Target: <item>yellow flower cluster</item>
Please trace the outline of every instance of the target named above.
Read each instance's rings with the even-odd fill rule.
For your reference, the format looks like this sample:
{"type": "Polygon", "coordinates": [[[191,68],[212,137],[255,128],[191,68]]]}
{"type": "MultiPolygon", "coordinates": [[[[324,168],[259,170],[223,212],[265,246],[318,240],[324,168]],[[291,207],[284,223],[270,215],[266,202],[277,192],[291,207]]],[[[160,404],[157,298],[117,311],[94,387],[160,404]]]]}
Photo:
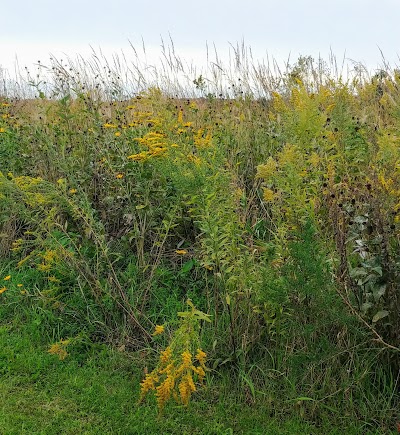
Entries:
{"type": "Polygon", "coordinates": [[[256,178],[260,178],[266,180],[268,180],[275,172],[278,166],[276,161],[271,157],[269,157],[266,163],[266,164],[257,166],[257,171],[256,178]]]}
{"type": "Polygon", "coordinates": [[[273,201],[275,196],[274,192],[270,189],[268,188],[264,188],[263,193],[263,197],[264,201],[268,202],[272,202],[273,201]]]}
{"type": "Polygon", "coordinates": [[[276,92],[272,92],[273,100],[272,99],[273,103],[274,112],[279,113],[283,113],[286,111],[287,107],[283,97],[282,96],[282,95],[276,92]]]}
{"type": "Polygon", "coordinates": [[[175,355],[169,345],[160,355],[159,364],[150,374],[146,374],[145,378],[140,385],[140,400],[141,402],[149,391],[155,391],[158,408],[161,411],[172,396],[179,404],[179,402],[186,406],[188,405],[192,394],[196,389],[194,376],[201,384],[205,378],[206,362],[206,353],[199,348],[195,357],[198,365],[194,366],[193,357],[188,349],[184,350],[180,355],[175,355]]]}
{"type": "Polygon", "coordinates": [[[160,357],[160,361],[162,365],[165,365],[171,360],[172,356],[172,349],[169,347],[167,347],[163,352],[162,350],[160,357]]]}
{"type": "Polygon", "coordinates": [[[196,388],[191,375],[189,374],[188,374],[184,376],[183,377],[178,387],[179,388],[180,396],[183,405],[187,406],[189,403],[190,398],[192,393],[196,391],[196,388]]]}
{"type": "Polygon", "coordinates": [[[316,167],[319,165],[321,160],[318,154],[314,152],[313,152],[310,157],[309,160],[309,164],[310,162],[311,166],[316,167]]]}
{"type": "Polygon", "coordinates": [[[44,180],[40,177],[35,177],[37,178],[26,176],[21,176],[13,178],[13,180],[17,187],[18,187],[23,191],[28,191],[35,187],[39,186],[43,181],[44,180]]]}
{"type": "Polygon", "coordinates": [[[287,145],[286,143],[278,156],[279,164],[283,166],[286,165],[292,165],[298,163],[301,159],[301,153],[300,153],[297,145],[295,145],[287,143],[287,145]]]}
{"type": "Polygon", "coordinates": [[[164,139],[164,134],[153,132],[151,131],[141,138],[136,138],[135,140],[144,146],[148,148],[148,150],[135,154],[128,156],[128,159],[135,161],[141,161],[145,160],[149,158],[156,157],[160,156],[164,154],[168,151],[167,144],[164,139]]]}
{"type": "MultiPolygon", "coordinates": [[[[153,118],[153,112],[149,111],[138,111],[136,110],[135,112],[131,112],[130,115],[134,118],[128,124],[129,127],[134,127],[142,125],[148,125],[149,123],[154,124],[158,124],[158,120],[153,118]]],[[[138,108],[134,105],[130,105],[126,107],[126,110],[134,110],[138,108]]]]}
{"type": "Polygon", "coordinates": [[[395,193],[395,189],[394,191],[393,186],[394,182],[393,179],[389,177],[387,179],[383,174],[379,174],[378,178],[379,182],[384,189],[392,194],[395,193]]]}
{"type": "Polygon", "coordinates": [[[163,333],[165,328],[164,327],[163,325],[156,325],[155,328],[155,330],[152,335],[155,336],[159,335],[163,333]]]}
{"type": "Polygon", "coordinates": [[[197,352],[196,357],[195,357],[200,364],[200,365],[204,367],[206,362],[206,358],[207,354],[203,351],[201,349],[197,349],[197,352]]]}
{"type": "Polygon", "coordinates": [[[132,160],[133,161],[143,161],[147,159],[148,157],[148,153],[146,152],[140,152],[142,153],[133,154],[129,156],[128,155],[128,159],[132,160]]]}
{"type": "Polygon", "coordinates": [[[59,342],[55,343],[49,348],[48,353],[55,355],[57,355],[60,360],[64,360],[68,355],[68,353],[66,350],[67,345],[70,343],[70,340],[60,340],[59,342]]]}
{"type": "Polygon", "coordinates": [[[21,192],[24,195],[23,198],[26,204],[30,206],[37,207],[37,205],[44,205],[52,203],[53,199],[51,194],[42,193],[46,185],[44,180],[40,177],[20,176],[14,177],[12,173],[7,173],[15,185],[21,192]]]}
{"type": "Polygon", "coordinates": [[[187,161],[191,163],[193,163],[197,166],[199,166],[201,165],[201,161],[200,157],[197,156],[191,153],[187,155],[187,161]]]}
{"type": "Polygon", "coordinates": [[[37,265],[37,269],[42,272],[47,272],[51,270],[52,265],[58,258],[56,251],[52,250],[48,250],[43,254],[41,254],[42,259],[41,263],[37,265]]]}
{"type": "Polygon", "coordinates": [[[301,89],[295,88],[292,89],[291,95],[290,102],[296,110],[300,110],[304,109],[305,105],[305,103],[308,99],[308,95],[301,83],[298,83],[301,85],[301,89]]]}
{"type": "Polygon", "coordinates": [[[212,144],[212,135],[210,131],[209,130],[206,134],[204,130],[205,129],[200,129],[193,135],[194,145],[198,148],[206,148],[211,146],[212,144]]]}
{"type": "Polygon", "coordinates": [[[156,383],[160,382],[159,381],[159,377],[154,373],[149,373],[151,374],[146,374],[146,375],[145,379],[141,382],[141,397],[144,397],[147,393],[148,392],[152,390],[155,390],[156,386],[156,383]]]}

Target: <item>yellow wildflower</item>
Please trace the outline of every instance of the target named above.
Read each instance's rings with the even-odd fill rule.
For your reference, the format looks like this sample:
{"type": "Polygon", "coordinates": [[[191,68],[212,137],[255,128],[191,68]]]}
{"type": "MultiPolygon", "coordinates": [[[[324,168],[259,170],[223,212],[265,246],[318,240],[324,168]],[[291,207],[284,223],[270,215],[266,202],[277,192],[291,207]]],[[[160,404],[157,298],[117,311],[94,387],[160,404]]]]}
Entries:
{"type": "Polygon", "coordinates": [[[167,148],[163,147],[154,147],[156,148],[151,148],[150,155],[152,157],[156,157],[163,154],[167,151],[167,148]]]}
{"type": "Polygon", "coordinates": [[[192,370],[196,373],[198,374],[199,381],[202,383],[205,377],[205,372],[202,366],[197,366],[199,367],[192,366],[192,370]]]}
{"type": "Polygon", "coordinates": [[[119,132],[115,132],[115,136],[118,137],[121,135],[121,132],[117,131],[119,132]]]}
{"type": "Polygon", "coordinates": [[[118,179],[122,179],[124,176],[125,175],[121,173],[117,173],[119,174],[116,174],[116,178],[118,179]]]}
{"type": "Polygon", "coordinates": [[[160,356],[160,360],[161,364],[165,365],[166,364],[169,362],[172,356],[172,349],[168,346],[165,350],[161,352],[160,356]]]}
{"type": "Polygon", "coordinates": [[[275,196],[274,192],[270,189],[266,188],[263,191],[263,197],[264,201],[268,202],[272,202],[275,196]]]}
{"type": "Polygon", "coordinates": [[[187,156],[187,160],[192,163],[193,163],[198,166],[201,164],[201,159],[197,156],[193,154],[188,154],[187,156]]]}
{"type": "Polygon", "coordinates": [[[179,385],[179,390],[182,403],[186,406],[189,404],[190,397],[192,393],[192,392],[196,391],[196,388],[193,381],[191,374],[188,373],[187,375],[183,377],[179,385]]]}
{"type": "Polygon", "coordinates": [[[183,352],[181,356],[182,357],[182,361],[184,368],[190,368],[192,365],[192,354],[187,350],[183,352]]]}
{"type": "Polygon", "coordinates": [[[314,152],[313,152],[310,157],[309,160],[310,164],[314,167],[316,167],[318,166],[320,162],[320,158],[318,154],[314,152]]]}
{"type": "Polygon", "coordinates": [[[70,340],[61,340],[57,343],[55,343],[49,348],[48,353],[55,355],[57,355],[60,360],[64,360],[68,355],[68,354],[65,348],[68,344],[70,340]]]}
{"type": "Polygon", "coordinates": [[[77,189],[73,188],[72,187],[69,191],[70,194],[76,194],[77,193],[77,189]]]}
{"type": "Polygon", "coordinates": [[[182,125],[183,121],[183,111],[181,110],[179,110],[178,117],[178,123],[181,123],[182,125]]]}
{"type": "Polygon", "coordinates": [[[298,162],[300,157],[299,150],[298,146],[292,144],[286,143],[283,148],[278,155],[278,158],[279,162],[282,166],[287,165],[292,165],[298,162]]]}
{"type": "Polygon", "coordinates": [[[271,157],[269,157],[269,158],[266,163],[266,164],[257,166],[257,171],[256,178],[261,178],[266,180],[270,178],[275,172],[278,166],[276,161],[271,157]]]}
{"type": "Polygon", "coordinates": [[[175,379],[173,375],[168,375],[164,382],[157,387],[156,390],[156,394],[158,406],[161,411],[164,407],[165,403],[167,402],[170,397],[175,385],[175,379]]]}
{"type": "Polygon", "coordinates": [[[4,281],[7,281],[11,279],[11,275],[7,275],[4,279],[4,281]]]}
{"type": "Polygon", "coordinates": [[[153,373],[149,373],[151,374],[146,374],[146,375],[145,379],[141,382],[140,387],[140,397],[139,401],[143,400],[143,399],[147,392],[151,390],[155,390],[155,383],[158,382],[158,376],[153,373]]]}
{"type": "Polygon", "coordinates": [[[197,352],[195,357],[198,362],[203,366],[205,365],[206,359],[207,354],[203,351],[201,349],[197,349],[197,352]]]}
{"type": "Polygon", "coordinates": [[[107,128],[117,128],[117,125],[109,123],[106,123],[102,125],[104,126],[102,127],[107,128]]]}
{"type": "Polygon", "coordinates": [[[19,283],[18,285],[17,283],[17,287],[23,287],[23,284],[19,283]]]}
{"type": "Polygon", "coordinates": [[[46,251],[43,255],[42,253],[42,258],[47,262],[53,262],[53,260],[57,258],[57,255],[55,251],[53,250],[46,250],[46,251]]]}
{"type": "Polygon", "coordinates": [[[5,128],[0,127],[0,133],[4,133],[6,131],[5,128]]]}
{"type": "Polygon", "coordinates": [[[145,152],[140,152],[142,153],[134,154],[133,154],[127,157],[129,159],[135,161],[141,161],[146,159],[147,157],[148,159],[148,154],[145,152]]]}
{"type": "Polygon", "coordinates": [[[198,148],[205,148],[211,146],[212,142],[212,136],[210,131],[209,130],[205,136],[205,134],[204,129],[200,128],[193,137],[194,143],[194,145],[198,148]]]}
{"type": "Polygon", "coordinates": [[[42,272],[46,272],[50,270],[52,265],[48,264],[41,263],[37,265],[37,269],[42,272]]]}
{"type": "Polygon", "coordinates": [[[157,325],[156,324],[155,329],[152,335],[155,336],[159,335],[163,333],[165,328],[164,327],[163,325],[157,325]]]}
{"type": "Polygon", "coordinates": [[[180,250],[176,250],[175,252],[180,255],[185,255],[189,252],[187,250],[183,249],[178,249],[180,250]]]}
{"type": "Polygon", "coordinates": [[[4,293],[7,289],[5,286],[0,289],[0,294],[4,293]]]}

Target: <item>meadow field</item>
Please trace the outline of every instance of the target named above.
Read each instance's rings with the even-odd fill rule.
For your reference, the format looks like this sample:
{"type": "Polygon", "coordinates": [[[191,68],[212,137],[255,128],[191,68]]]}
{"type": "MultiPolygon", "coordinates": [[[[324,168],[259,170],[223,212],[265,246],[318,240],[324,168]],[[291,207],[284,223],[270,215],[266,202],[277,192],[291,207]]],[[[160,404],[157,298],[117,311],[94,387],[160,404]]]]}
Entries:
{"type": "Polygon", "coordinates": [[[39,63],[37,74],[28,72],[19,83],[3,79],[0,100],[0,434],[114,433],[127,434],[272,434],[397,433],[400,429],[399,400],[400,348],[400,71],[387,66],[373,74],[358,66],[345,78],[334,64],[303,57],[283,71],[249,63],[239,50],[229,70],[214,62],[207,73],[196,75],[177,58],[165,56],[164,69],[147,82],[139,67],[123,71],[119,62],[104,65],[95,57],[89,62],[51,60],[47,68],[39,63]]]}

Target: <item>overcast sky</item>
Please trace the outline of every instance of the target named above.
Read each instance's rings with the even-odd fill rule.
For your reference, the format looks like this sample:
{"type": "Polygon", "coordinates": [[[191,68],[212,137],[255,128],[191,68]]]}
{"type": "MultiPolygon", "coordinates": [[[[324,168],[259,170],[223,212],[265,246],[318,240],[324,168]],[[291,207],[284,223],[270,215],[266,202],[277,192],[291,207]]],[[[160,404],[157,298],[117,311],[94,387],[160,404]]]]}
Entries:
{"type": "Polygon", "coordinates": [[[228,53],[229,45],[243,41],[252,48],[253,56],[258,59],[268,55],[280,61],[290,56],[294,63],[299,54],[327,58],[331,50],[340,60],[344,57],[363,63],[370,69],[376,69],[382,62],[380,48],[392,66],[399,64],[400,44],[400,0],[257,0],[212,0],[186,1],[178,0],[152,0],[148,1],[124,0],[71,0],[62,2],[51,0],[4,0],[1,5],[0,46],[0,65],[11,69],[17,56],[20,67],[29,66],[38,59],[45,63],[49,58],[50,53],[61,57],[63,52],[69,55],[89,53],[91,45],[96,49],[101,48],[106,55],[123,50],[127,59],[132,53],[128,40],[140,51],[143,39],[149,54],[158,55],[162,38],[168,40],[170,34],[177,52],[187,61],[196,63],[204,59],[206,43],[211,47],[214,43],[221,57],[228,53]]]}

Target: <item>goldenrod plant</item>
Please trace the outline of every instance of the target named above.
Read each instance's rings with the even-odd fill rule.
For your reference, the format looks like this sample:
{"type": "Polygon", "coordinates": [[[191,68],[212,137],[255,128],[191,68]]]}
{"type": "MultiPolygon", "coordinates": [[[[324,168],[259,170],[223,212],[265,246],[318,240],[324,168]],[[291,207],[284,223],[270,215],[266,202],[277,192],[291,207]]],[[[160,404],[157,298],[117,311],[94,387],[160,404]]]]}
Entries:
{"type": "MultiPolygon", "coordinates": [[[[203,382],[206,375],[206,360],[207,354],[201,349],[199,336],[200,322],[205,321],[210,322],[210,316],[196,309],[191,300],[187,300],[188,310],[177,314],[181,318],[179,327],[173,334],[167,347],[160,354],[159,361],[155,369],[146,375],[144,380],[140,383],[140,397],[139,402],[143,400],[148,392],[153,391],[155,392],[158,407],[161,413],[167,402],[172,398],[179,403],[188,406],[191,396],[203,382]]],[[[156,325],[153,335],[154,336],[164,333],[164,328],[160,325],[156,325]]]]}

